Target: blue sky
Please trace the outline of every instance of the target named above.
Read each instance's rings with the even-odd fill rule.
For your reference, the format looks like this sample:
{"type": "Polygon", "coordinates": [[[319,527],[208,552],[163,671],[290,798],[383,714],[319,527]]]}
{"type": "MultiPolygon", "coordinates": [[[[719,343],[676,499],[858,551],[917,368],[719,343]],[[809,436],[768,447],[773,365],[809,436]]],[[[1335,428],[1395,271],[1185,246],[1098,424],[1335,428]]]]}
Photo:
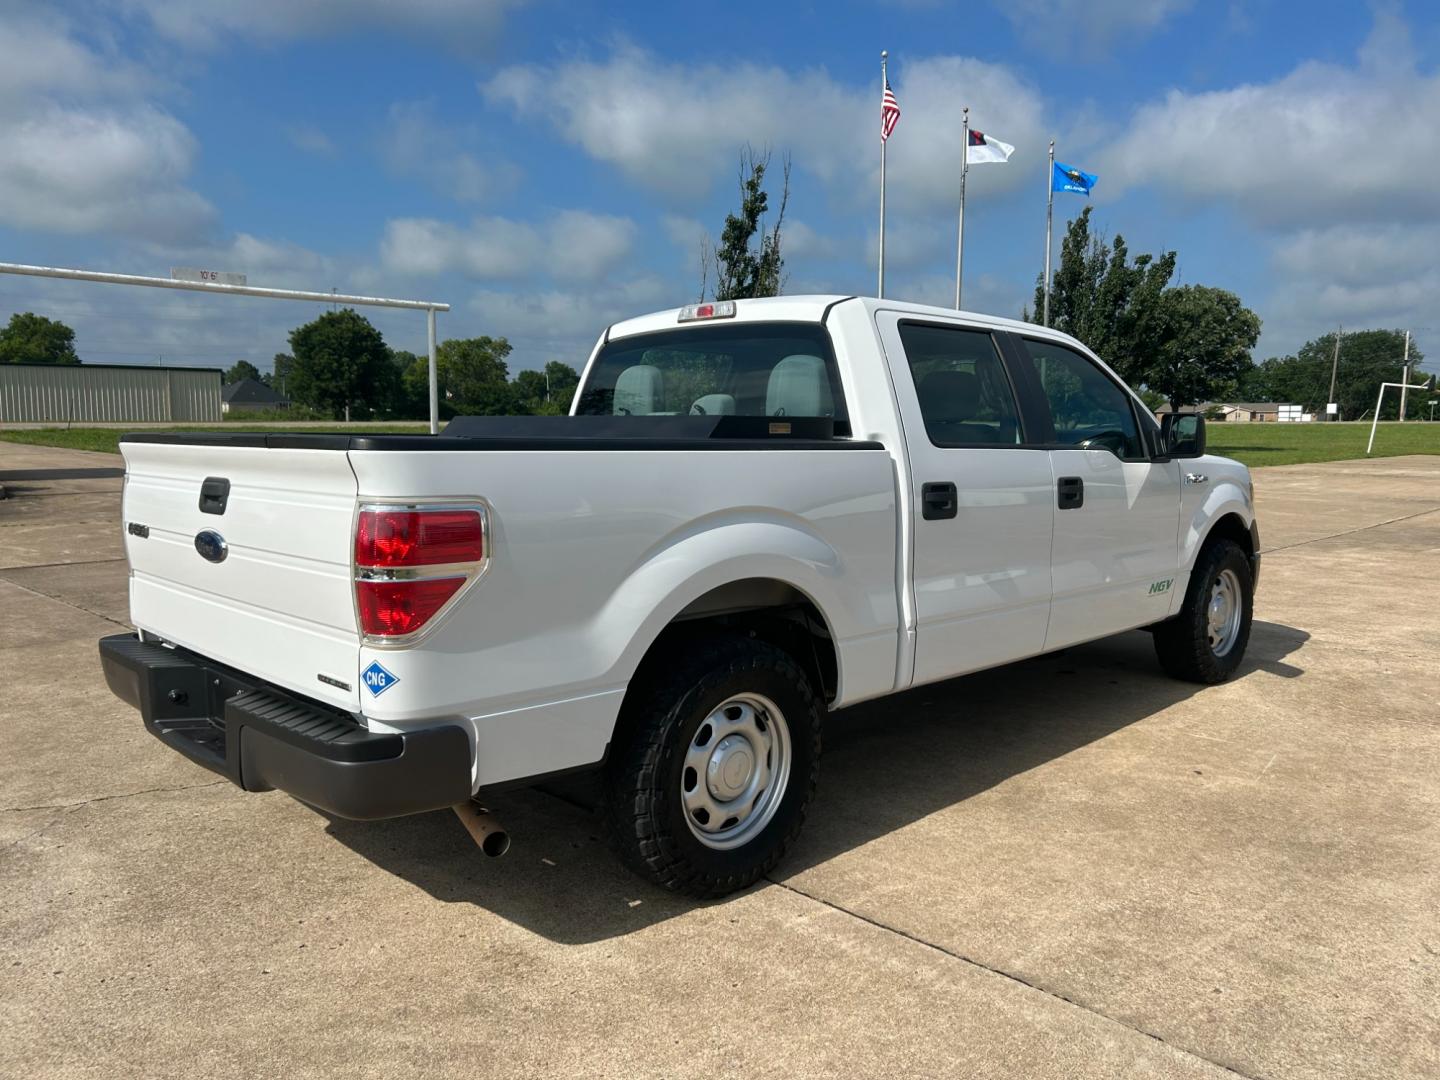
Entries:
{"type": "MultiPolygon", "coordinates": [[[[254,284],[447,300],[440,336],[505,335],[513,342],[512,370],[559,359],[578,365],[607,322],[694,299],[699,287],[699,243],[735,204],[736,155],[747,141],[794,162],[785,238],[789,292],[873,293],[877,215],[879,51],[886,47],[903,115],[890,147],[887,293],[942,304],[952,295],[961,106],[969,104],[974,125],[1018,147],[1010,162],[973,167],[967,217],[965,307],[1013,316],[1028,302],[1042,262],[1046,141],[1055,136],[1060,160],[1098,174],[1094,222],[1138,251],[1177,248],[1182,280],[1234,289],[1265,321],[1257,359],[1285,352],[1336,325],[1413,327],[1422,347],[1440,332],[1440,121],[1440,15],[1433,4],[1193,0],[1055,0],[727,5],[683,11],[672,5],[504,0],[286,0],[97,0],[87,3],[0,3],[0,260],[165,275],[178,264],[243,271],[254,284]]],[[[35,309],[71,323],[86,361],[223,365],[245,357],[263,368],[318,306],[228,299],[0,276],[0,316],[35,309]]],[[[419,314],[378,311],[371,316],[395,348],[423,349],[425,324],[419,314]]],[[[1057,233],[1085,200],[1057,194],[1057,233]]]]}

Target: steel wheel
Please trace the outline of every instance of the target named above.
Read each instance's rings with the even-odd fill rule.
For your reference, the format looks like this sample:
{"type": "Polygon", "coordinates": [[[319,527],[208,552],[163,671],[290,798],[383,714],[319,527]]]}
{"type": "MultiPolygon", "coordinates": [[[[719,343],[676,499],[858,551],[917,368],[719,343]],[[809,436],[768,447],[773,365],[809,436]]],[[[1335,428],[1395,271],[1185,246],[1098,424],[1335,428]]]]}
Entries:
{"type": "Polygon", "coordinates": [[[1212,582],[1207,610],[1208,643],[1212,652],[1216,657],[1224,657],[1231,651],[1238,637],[1243,615],[1243,593],[1238,578],[1232,570],[1224,568],[1212,582]]]}
{"type": "Polygon", "coordinates": [[[680,783],[680,796],[689,830],[701,843],[715,850],[729,850],[747,843],[769,824],[783,800],[792,765],[791,736],[783,713],[769,698],[750,693],[730,697],[711,712],[699,726],[685,753],[680,783]]]}

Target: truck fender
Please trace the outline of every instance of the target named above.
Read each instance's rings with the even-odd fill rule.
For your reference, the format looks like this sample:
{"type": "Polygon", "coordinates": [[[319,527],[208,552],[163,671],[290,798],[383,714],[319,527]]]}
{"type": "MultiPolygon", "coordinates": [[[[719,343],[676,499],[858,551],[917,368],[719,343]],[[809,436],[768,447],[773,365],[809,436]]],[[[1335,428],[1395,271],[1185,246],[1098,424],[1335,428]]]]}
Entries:
{"type": "Polygon", "coordinates": [[[609,682],[628,683],[657,638],[686,607],[713,589],[746,579],[771,579],[798,590],[816,606],[837,646],[844,626],[837,627],[834,614],[845,609],[838,585],[844,570],[841,554],[807,528],[803,519],[771,514],[757,521],[751,511],[742,520],[731,513],[693,522],[685,531],[673,534],[647,552],[598,614],[596,630],[609,640],[626,642],[611,670],[609,682]]]}
{"type": "Polygon", "coordinates": [[[1170,614],[1178,613],[1184,601],[1191,573],[1201,550],[1218,523],[1228,516],[1235,516],[1248,531],[1254,519],[1253,506],[1248,492],[1237,482],[1225,478],[1218,483],[1181,523],[1180,548],[1180,565],[1184,568],[1185,580],[1173,591],[1170,614]]]}

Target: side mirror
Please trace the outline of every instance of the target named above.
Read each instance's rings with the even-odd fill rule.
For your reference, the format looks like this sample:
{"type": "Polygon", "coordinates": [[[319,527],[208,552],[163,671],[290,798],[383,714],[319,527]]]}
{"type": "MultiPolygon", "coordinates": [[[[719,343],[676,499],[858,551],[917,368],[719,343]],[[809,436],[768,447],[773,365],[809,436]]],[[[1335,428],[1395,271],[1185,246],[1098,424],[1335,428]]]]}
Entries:
{"type": "Polygon", "coordinates": [[[1161,441],[1169,456],[1175,458],[1192,458],[1202,456],[1206,451],[1205,418],[1196,413],[1166,413],[1161,418],[1161,441]]]}

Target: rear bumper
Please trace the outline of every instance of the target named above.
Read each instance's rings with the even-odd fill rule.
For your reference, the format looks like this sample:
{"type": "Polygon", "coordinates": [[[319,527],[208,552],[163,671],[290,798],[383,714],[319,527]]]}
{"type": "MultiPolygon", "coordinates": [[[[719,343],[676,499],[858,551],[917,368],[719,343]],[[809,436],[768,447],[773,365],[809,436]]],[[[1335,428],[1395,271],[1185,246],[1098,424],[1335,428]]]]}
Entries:
{"type": "Polygon", "coordinates": [[[364,820],[393,817],[442,808],[466,801],[471,797],[471,746],[466,730],[452,723],[400,734],[369,732],[347,714],[300,699],[190,652],[141,641],[133,633],[101,638],[99,650],[107,683],[116,695],[139,710],[147,730],[178,752],[249,791],[282,790],[305,802],[341,817],[364,820]]]}

